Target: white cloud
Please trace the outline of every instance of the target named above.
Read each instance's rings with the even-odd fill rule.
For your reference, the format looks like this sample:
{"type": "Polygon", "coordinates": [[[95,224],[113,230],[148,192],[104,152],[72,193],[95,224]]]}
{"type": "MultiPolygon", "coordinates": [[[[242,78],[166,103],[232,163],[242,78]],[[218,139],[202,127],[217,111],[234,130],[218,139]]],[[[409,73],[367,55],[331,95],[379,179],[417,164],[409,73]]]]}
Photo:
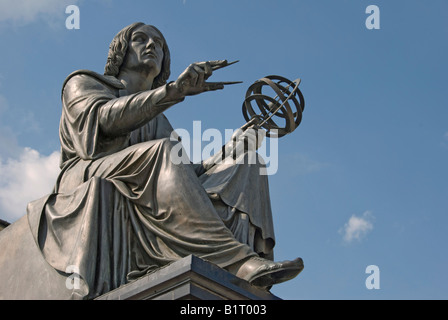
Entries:
{"type": "Polygon", "coordinates": [[[30,148],[23,148],[18,160],[10,158],[4,161],[0,158],[0,218],[7,221],[12,222],[23,216],[26,212],[26,207],[29,202],[51,193],[57,177],[59,173],[59,152],[54,152],[48,156],[43,156],[37,151],[30,148]]]}
{"type": "MultiPolygon", "coordinates": [[[[26,212],[26,207],[29,202],[37,199],[51,192],[56,181],[57,176],[59,172],[59,152],[54,152],[48,156],[41,155],[39,152],[30,148],[24,148],[19,145],[16,137],[17,131],[7,124],[4,116],[10,110],[8,102],[0,93],[0,219],[12,222],[23,216],[26,212]]],[[[36,130],[38,125],[34,119],[32,113],[22,119],[31,127],[31,130],[36,130]]]]}
{"type": "Polygon", "coordinates": [[[360,241],[363,238],[367,235],[367,233],[373,230],[373,216],[370,211],[366,211],[360,216],[352,215],[348,221],[339,231],[343,236],[343,240],[347,243],[350,243],[356,240],[360,241]]]}
{"type": "Polygon", "coordinates": [[[76,4],[77,0],[5,0],[1,0],[0,5],[0,21],[7,21],[20,23],[24,24],[32,22],[39,18],[46,17],[44,18],[59,16],[64,19],[66,18],[65,7],[71,4],[76,4]]]}

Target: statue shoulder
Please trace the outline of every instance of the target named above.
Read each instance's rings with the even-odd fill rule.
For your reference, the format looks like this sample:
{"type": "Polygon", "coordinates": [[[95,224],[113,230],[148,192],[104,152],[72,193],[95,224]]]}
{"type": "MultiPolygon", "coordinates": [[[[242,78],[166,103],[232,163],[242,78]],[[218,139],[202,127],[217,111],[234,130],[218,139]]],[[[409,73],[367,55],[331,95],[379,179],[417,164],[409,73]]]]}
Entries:
{"type": "Polygon", "coordinates": [[[79,88],[86,87],[92,88],[93,87],[98,87],[98,88],[106,86],[111,87],[118,90],[124,88],[124,85],[116,78],[112,76],[104,75],[97,73],[93,71],[84,69],[80,69],[73,72],[66,78],[63,84],[61,94],[63,95],[66,88],[68,86],[70,91],[73,89],[78,90],[79,88]]]}

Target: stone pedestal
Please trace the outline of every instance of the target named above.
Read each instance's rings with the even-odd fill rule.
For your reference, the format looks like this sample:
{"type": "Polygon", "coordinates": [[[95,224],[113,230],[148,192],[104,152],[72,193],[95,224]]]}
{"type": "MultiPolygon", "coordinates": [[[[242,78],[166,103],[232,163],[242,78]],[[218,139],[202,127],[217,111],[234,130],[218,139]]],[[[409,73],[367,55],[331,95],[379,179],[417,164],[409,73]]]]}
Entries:
{"type": "Polygon", "coordinates": [[[252,286],[247,282],[239,278],[211,263],[190,255],[169,265],[157,270],[121,287],[111,291],[97,298],[100,300],[282,300],[276,296],[252,286]]]}

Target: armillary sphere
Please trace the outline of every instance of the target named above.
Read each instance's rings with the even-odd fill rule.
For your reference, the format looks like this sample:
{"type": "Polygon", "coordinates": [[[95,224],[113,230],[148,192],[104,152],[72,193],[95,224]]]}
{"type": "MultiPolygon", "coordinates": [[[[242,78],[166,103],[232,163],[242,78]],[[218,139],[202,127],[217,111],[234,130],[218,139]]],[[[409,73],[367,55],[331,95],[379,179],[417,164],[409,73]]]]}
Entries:
{"type": "Polygon", "coordinates": [[[305,104],[304,98],[301,92],[298,88],[301,81],[300,78],[292,81],[280,76],[275,75],[271,75],[260,79],[255,82],[248,88],[242,108],[244,118],[248,122],[241,128],[246,128],[253,126],[266,130],[266,136],[279,138],[292,132],[298,127],[301,122],[305,104]]]}

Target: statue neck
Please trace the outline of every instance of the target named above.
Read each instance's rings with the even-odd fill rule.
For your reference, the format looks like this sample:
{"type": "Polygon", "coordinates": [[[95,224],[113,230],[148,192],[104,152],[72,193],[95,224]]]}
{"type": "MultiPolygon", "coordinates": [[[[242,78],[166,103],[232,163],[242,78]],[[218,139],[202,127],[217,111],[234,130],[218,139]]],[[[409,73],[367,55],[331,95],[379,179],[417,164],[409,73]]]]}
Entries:
{"type": "Polygon", "coordinates": [[[148,76],[141,73],[130,71],[120,71],[120,72],[117,78],[122,82],[126,89],[120,91],[121,95],[127,95],[143,91],[150,90],[154,81],[154,77],[148,76]]]}

